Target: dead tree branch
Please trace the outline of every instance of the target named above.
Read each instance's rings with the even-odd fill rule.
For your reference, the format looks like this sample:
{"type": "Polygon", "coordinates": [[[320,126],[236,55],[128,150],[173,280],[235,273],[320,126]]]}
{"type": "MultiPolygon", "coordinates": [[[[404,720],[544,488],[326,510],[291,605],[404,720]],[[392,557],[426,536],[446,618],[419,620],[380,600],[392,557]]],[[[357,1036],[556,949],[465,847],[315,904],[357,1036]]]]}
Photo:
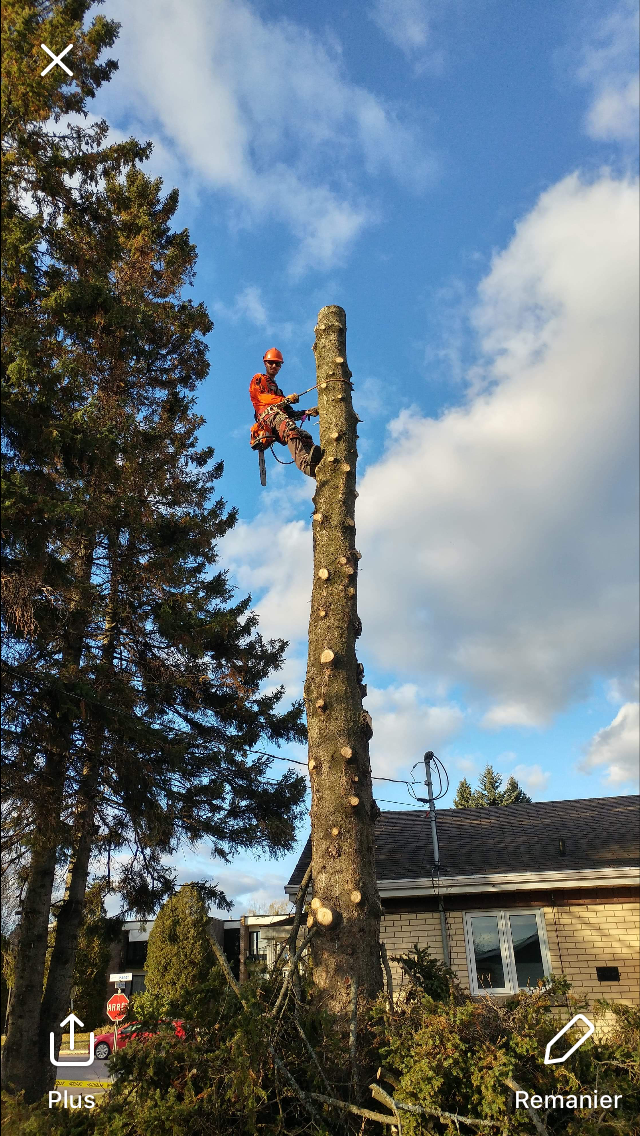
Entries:
{"type": "Polygon", "coordinates": [[[375,1082],[369,1086],[373,1097],[383,1103],[392,1102],[393,1108],[397,1110],[408,1112],[415,1115],[433,1116],[445,1120],[451,1120],[457,1123],[462,1123],[474,1128],[486,1128],[499,1126],[501,1122],[497,1120],[471,1118],[437,1109],[429,1109],[422,1106],[401,1102],[389,1096],[375,1082]]]}
{"type": "Polygon", "coordinates": [[[281,990],[275,1005],[270,1014],[272,1018],[276,1016],[281,1006],[293,977],[297,963],[311,940],[318,929],[315,925],[305,937],[301,945],[291,961],[289,969],[284,979],[281,990]]]}
{"type": "Polygon", "coordinates": [[[387,994],[389,1009],[393,1012],[394,1006],[394,1001],[393,978],[385,943],[380,940],[380,954],[383,967],[385,973],[387,988],[387,994]]]}
{"type": "MultiPolygon", "coordinates": [[[[542,1136],[550,1136],[547,1128],[540,1118],[537,1110],[532,1107],[528,1104],[525,1104],[525,1108],[537,1132],[542,1136]]],[[[515,1092],[523,1092],[520,1086],[511,1078],[505,1078],[505,1083],[515,1092]]]]}

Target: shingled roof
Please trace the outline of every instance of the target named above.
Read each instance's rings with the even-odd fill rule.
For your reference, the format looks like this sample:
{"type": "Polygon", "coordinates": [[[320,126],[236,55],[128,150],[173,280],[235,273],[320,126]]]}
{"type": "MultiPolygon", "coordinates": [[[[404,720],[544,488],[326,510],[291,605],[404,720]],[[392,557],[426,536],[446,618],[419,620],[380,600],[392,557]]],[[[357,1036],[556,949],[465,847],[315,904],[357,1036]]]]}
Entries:
{"type": "MultiPolygon", "coordinates": [[[[640,826],[639,799],[636,795],[518,804],[509,806],[437,810],[437,828],[440,851],[441,875],[450,876],[634,867],[640,863],[640,826]],[[564,842],[564,855],[560,850],[560,839],[564,842]]],[[[378,881],[424,879],[431,874],[433,854],[429,816],[425,810],[383,812],[376,821],[375,842],[378,881]]],[[[297,887],[310,861],[312,845],[308,840],[287,887],[297,887]]]]}

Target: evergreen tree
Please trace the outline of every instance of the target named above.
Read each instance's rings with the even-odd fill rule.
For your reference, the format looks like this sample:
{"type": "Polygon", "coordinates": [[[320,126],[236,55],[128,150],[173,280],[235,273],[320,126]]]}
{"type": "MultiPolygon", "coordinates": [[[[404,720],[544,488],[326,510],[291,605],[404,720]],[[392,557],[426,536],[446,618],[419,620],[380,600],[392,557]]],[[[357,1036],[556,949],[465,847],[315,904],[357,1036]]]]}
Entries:
{"type": "Polygon", "coordinates": [[[502,804],[501,793],[502,778],[500,774],[496,773],[490,765],[487,765],[480,777],[478,789],[474,795],[474,802],[477,808],[480,803],[487,806],[496,806],[502,804]]]}
{"type": "Polygon", "coordinates": [[[199,888],[193,884],[184,884],[160,909],[149,937],[145,974],[145,987],[149,994],[179,1002],[197,986],[206,981],[216,962],[208,932],[208,917],[207,908],[199,888]]]}
{"type": "Polygon", "coordinates": [[[519,785],[516,779],[511,775],[507,781],[505,788],[502,793],[502,799],[500,803],[503,805],[508,805],[520,803],[530,803],[531,799],[519,785]]]}
{"type": "Polygon", "coordinates": [[[82,919],[75,956],[72,982],[74,1011],[84,1024],[86,1030],[99,1028],[105,1022],[105,1006],[110,991],[107,980],[108,968],[112,945],[120,937],[122,930],[122,920],[118,917],[107,917],[104,903],[105,885],[97,882],[87,889],[84,902],[82,919]]]}
{"type": "Polygon", "coordinates": [[[45,119],[78,110],[115,65],[97,66],[96,56],[115,39],[116,26],[98,18],[85,33],[81,25],[91,0],[6,5],[6,178],[3,184],[5,322],[3,334],[5,543],[3,609],[6,752],[6,787],[15,820],[13,838],[29,850],[30,864],[16,955],[15,990],[3,1059],[3,1083],[35,1099],[52,1084],[47,1038],[67,1012],[91,856],[129,849],[119,882],[126,908],[149,915],[174,885],[165,859],[183,842],[209,841],[215,855],[257,845],[274,853],[290,847],[305,782],[289,773],[272,781],[266,758],[249,756],[263,737],[273,743],[303,736],[298,705],[280,714],[281,690],[262,695],[261,684],[281,665],[285,643],[261,640],[247,599],[236,601],[224,574],[216,569],[216,543],[236,521],[235,511],[211,495],[223,469],[196,440],[202,421],[193,411],[193,393],[209,372],[204,337],[213,327],[205,309],[182,296],[193,277],[196,255],[187,232],[171,231],[178,198],[144,175],[137,164],[149,151],[135,142],[103,148],[107,124],[50,129],[45,119]],[[80,62],[72,80],[58,79],[46,92],[33,79],[33,56],[41,42],[75,41],[80,62]],[[60,859],[69,865],[43,997],[42,992],[54,872],[60,859]]]}
{"type": "Polygon", "coordinates": [[[454,808],[473,808],[489,806],[502,806],[523,803],[530,803],[531,799],[522,789],[514,777],[510,776],[504,789],[502,789],[502,776],[488,764],[480,777],[478,789],[473,790],[465,777],[459,784],[454,801],[454,808]]]}
{"type": "Polygon", "coordinates": [[[468,808],[473,807],[473,793],[470,785],[465,777],[459,783],[456,795],[453,802],[455,808],[468,808]]]}

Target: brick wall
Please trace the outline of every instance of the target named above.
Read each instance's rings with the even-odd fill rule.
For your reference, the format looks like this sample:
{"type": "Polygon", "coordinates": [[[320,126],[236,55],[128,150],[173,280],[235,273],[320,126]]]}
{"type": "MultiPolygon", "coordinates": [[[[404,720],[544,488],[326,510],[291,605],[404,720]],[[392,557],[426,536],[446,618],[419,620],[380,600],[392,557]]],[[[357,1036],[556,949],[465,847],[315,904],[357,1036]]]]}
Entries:
{"type": "MultiPolygon", "coordinates": [[[[575,996],[589,999],[606,998],[611,1001],[638,1004],[640,981],[640,906],[637,901],[569,905],[543,908],[552,968],[555,974],[563,973],[571,982],[575,996]],[[600,983],[596,975],[596,966],[619,966],[620,982],[600,983]]],[[[381,922],[381,937],[390,956],[406,953],[416,942],[421,946],[428,946],[433,957],[443,960],[439,912],[428,911],[394,912],[384,915],[381,922]]],[[[456,972],[463,988],[469,991],[469,981],[462,910],[447,911],[446,916],[452,969],[456,972]]],[[[391,963],[395,986],[399,987],[404,980],[399,965],[391,963]]],[[[471,901],[467,910],[477,909],[471,901]]],[[[502,909],[511,909],[511,904],[505,903],[502,909]]],[[[495,896],[494,905],[496,909],[500,907],[495,896]]]]}
{"type": "Polygon", "coordinates": [[[553,973],[564,973],[573,985],[572,994],[591,1000],[600,998],[637,1005],[640,1001],[640,905],[634,901],[607,904],[603,903],[575,906],[562,906],[544,909],[553,973]],[[596,966],[618,966],[620,973],[620,982],[600,983],[596,975],[596,966]]]}
{"type": "MultiPolygon", "coordinates": [[[[443,957],[439,914],[436,910],[422,912],[396,912],[382,916],[381,922],[381,939],[384,943],[389,957],[404,954],[416,943],[421,947],[428,946],[433,957],[442,961],[443,957]]],[[[403,973],[397,963],[391,962],[394,987],[398,988],[403,982],[403,973]]]]}

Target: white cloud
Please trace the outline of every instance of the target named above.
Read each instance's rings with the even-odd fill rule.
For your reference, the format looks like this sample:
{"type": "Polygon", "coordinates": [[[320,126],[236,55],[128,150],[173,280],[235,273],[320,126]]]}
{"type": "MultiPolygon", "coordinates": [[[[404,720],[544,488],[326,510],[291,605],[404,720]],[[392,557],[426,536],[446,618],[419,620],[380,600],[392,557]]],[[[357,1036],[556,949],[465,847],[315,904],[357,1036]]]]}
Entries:
{"type": "Polygon", "coordinates": [[[368,695],[365,705],[373,720],[374,735],[370,743],[371,762],[374,773],[385,776],[390,775],[401,768],[410,768],[429,749],[437,749],[459,731],[463,720],[463,712],[457,704],[433,705],[427,703],[416,685],[408,683],[403,685],[384,688],[369,687],[368,695]]]}
{"type": "Polygon", "coordinates": [[[522,788],[531,793],[537,793],[545,791],[551,774],[550,772],[543,771],[539,764],[534,764],[529,766],[522,764],[517,764],[511,772],[522,788]]]}
{"type": "Polygon", "coordinates": [[[612,679],[607,685],[607,696],[610,702],[617,704],[632,701],[637,701],[640,693],[640,676],[637,670],[634,672],[630,670],[626,675],[612,679]]]}
{"type": "MultiPolygon", "coordinates": [[[[605,175],[590,185],[572,175],[542,195],[480,287],[473,321],[483,354],[466,405],[447,410],[437,419],[424,418],[416,408],[403,411],[390,425],[388,451],[362,477],[356,518],[360,551],[359,608],[363,623],[362,652],[395,678],[395,686],[370,698],[376,754],[393,762],[419,750],[437,722],[418,693],[417,681],[444,704],[452,685],[465,688],[471,710],[485,711],[485,727],[540,726],[569,704],[588,695],[594,675],[627,675],[636,647],[636,530],[637,272],[634,237],[638,222],[637,185],[605,175]]],[[[296,640],[306,636],[312,565],[309,525],[282,514],[284,496],[275,495],[265,513],[251,524],[240,523],[224,542],[226,559],[243,589],[263,590],[258,605],[265,633],[296,640]]]]}
{"type": "Polygon", "coordinates": [[[534,210],[521,222],[509,247],[495,258],[472,318],[485,356],[466,406],[447,410],[437,421],[406,410],[391,424],[388,453],[362,478],[357,514],[358,544],[361,550],[360,605],[367,651],[395,673],[445,678],[491,700],[486,725],[541,724],[573,700],[587,695],[592,674],[621,673],[635,648],[637,317],[637,186],[605,175],[590,185],[571,175],[543,195],[534,210]]]}
{"type": "Polygon", "coordinates": [[[639,717],[640,703],[630,702],[623,705],[610,725],[597,732],[592,739],[585,758],[580,766],[581,771],[588,773],[601,768],[605,782],[609,787],[618,787],[624,784],[638,784],[640,735],[639,717]]]}
{"type": "Polygon", "coordinates": [[[478,768],[478,764],[476,760],[472,758],[455,758],[454,763],[457,769],[462,772],[466,776],[467,774],[476,775],[478,768]]]}
{"type": "Polygon", "coordinates": [[[235,324],[242,322],[249,323],[269,335],[276,337],[282,341],[290,341],[294,335],[295,325],[290,321],[277,321],[270,313],[265,302],[261,287],[254,285],[249,285],[236,295],[232,304],[228,305],[221,301],[215,301],[212,306],[214,314],[218,319],[235,324]]]}
{"type": "Polygon", "coordinates": [[[281,513],[268,511],[251,523],[240,521],[223,540],[222,551],[224,564],[233,572],[240,589],[251,593],[264,592],[264,597],[254,606],[260,618],[260,631],[267,637],[296,639],[305,634],[308,625],[312,568],[312,552],[309,528],[303,521],[283,521],[281,513]]]}
{"type": "Polygon", "coordinates": [[[639,20],[636,0],[620,0],[596,26],[583,52],[577,78],[591,88],[592,99],[586,118],[587,133],[594,139],[636,142],[638,131],[639,85],[638,74],[638,46],[639,20]]]}
{"type": "Polygon", "coordinates": [[[375,0],[371,16],[383,32],[395,45],[408,54],[425,48],[429,39],[430,29],[426,0],[375,0]]]}
{"type": "MultiPolygon", "coordinates": [[[[108,13],[123,18],[119,55],[127,80],[120,109],[122,115],[138,114],[137,129],[152,133],[166,150],[175,154],[202,186],[225,192],[236,211],[234,220],[240,225],[266,219],[286,223],[298,242],[291,268],[298,273],[312,267],[327,268],[339,261],[363,228],[376,220],[376,209],[343,172],[349,168],[354,179],[393,176],[411,189],[422,188],[435,170],[414,129],[403,122],[395,110],[345,76],[338,51],[291,19],[267,19],[245,0],[140,0],[136,5],[110,0],[108,13]]],[[[115,98],[116,82],[106,97],[115,98]]]]}
{"type": "Polygon", "coordinates": [[[441,71],[444,58],[442,50],[434,46],[433,24],[445,5],[445,0],[378,0],[374,0],[370,15],[383,34],[410,59],[417,64],[419,70],[428,66],[431,71],[441,71]]]}

